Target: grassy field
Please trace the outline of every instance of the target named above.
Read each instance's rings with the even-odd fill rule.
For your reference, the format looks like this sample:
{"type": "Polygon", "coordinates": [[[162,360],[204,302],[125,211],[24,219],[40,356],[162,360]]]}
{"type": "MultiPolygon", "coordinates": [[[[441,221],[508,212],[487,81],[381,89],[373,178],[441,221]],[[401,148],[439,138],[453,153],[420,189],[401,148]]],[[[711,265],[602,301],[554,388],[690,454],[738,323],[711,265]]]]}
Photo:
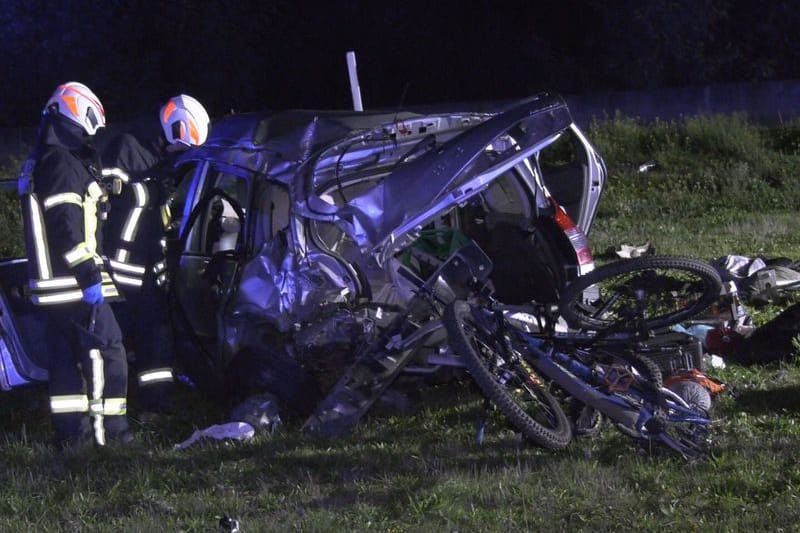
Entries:
{"type": "MultiPolygon", "coordinates": [[[[2,394],[0,406],[0,531],[218,531],[220,516],[237,517],[243,531],[651,531],[798,531],[800,504],[800,364],[792,361],[750,368],[733,365],[712,372],[735,392],[719,398],[715,407],[714,460],[688,464],[671,456],[650,456],[611,428],[595,439],[578,440],[565,450],[553,453],[526,444],[495,415],[490,419],[485,442],[477,444],[474,426],[484,403],[468,379],[419,391],[413,416],[396,416],[387,408],[377,410],[352,434],[335,442],[308,438],[291,420],[278,435],[260,435],[247,443],[204,443],[183,451],[172,449],[195,429],[227,420],[224,413],[184,390],[182,415],[157,425],[137,425],[140,444],[132,449],[85,450],[59,455],[46,445],[49,435],[45,392],[37,388],[2,394]]],[[[713,117],[644,126],[626,117],[593,125],[590,134],[607,161],[610,178],[590,240],[597,252],[627,244],[653,243],[658,253],[687,255],[707,259],[729,254],[800,257],[800,124],[767,130],[749,124],[741,117],[713,117]],[[639,164],[653,160],[657,166],[645,173],[638,173],[639,164]]],[[[762,321],[780,309],[750,310],[762,321]]]]}

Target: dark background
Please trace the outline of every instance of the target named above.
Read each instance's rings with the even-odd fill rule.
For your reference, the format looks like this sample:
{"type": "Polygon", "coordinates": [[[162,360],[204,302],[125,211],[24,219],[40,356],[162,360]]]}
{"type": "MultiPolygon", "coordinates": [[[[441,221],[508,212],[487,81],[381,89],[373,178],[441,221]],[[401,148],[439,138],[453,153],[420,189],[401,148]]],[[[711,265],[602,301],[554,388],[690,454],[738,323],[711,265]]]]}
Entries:
{"type": "Polygon", "coordinates": [[[5,87],[0,105],[0,126],[35,126],[42,107],[57,83],[74,80],[87,84],[102,99],[110,123],[132,119],[157,110],[167,97],[183,92],[197,97],[215,118],[231,111],[294,108],[348,108],[352,105],[345,61],[345,51],[355,50],[365,108],[521,97],[544,90],[568,94],[613,90],[648,89],[717,83],[797,78],[800,61],[800,8],[795,1],[683,0],[540,1],[510,2],[480,0],[374,1],[208,0],[72,0],[68,1],[0,0],[0,66],[5,87]]]}

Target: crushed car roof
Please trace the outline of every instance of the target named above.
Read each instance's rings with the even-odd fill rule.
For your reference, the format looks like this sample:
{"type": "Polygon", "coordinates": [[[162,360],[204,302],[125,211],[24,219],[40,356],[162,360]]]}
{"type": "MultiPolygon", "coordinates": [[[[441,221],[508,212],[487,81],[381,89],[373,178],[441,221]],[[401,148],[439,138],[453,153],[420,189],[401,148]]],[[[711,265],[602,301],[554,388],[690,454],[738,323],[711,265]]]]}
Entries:
{"type": "MultiPolygon", "coordinates": [[[[525,157],[571,124],[572,118],[562,97],[542,94],[518,101],[493,113],[466,111],[447,111],[425,115],[411,112],[379,113],[295,110],[272,114],[243,114],[226,117],[213,126],[210,138],[204,145],[188,152],[177,162],[208,160],[248,169],[289,184],[307,201],[311,212],[322,206],[322,213],[348,218],[362,228],[351,233],[362,234],[372,245],[386,238],[399,226],[424,212],[435,200],[478,173],[484,172],[488,179],[525,157]],[[369,191],[350,200],[346,208],[323,204],[317,196],[314,178],[310,177],[311,187],[305,190],[296,171],[300,165],[316,156],[330,161],[319,165],[333,167],[338,180],[340,164],[353,145],[374,146],[358,158],[373,166],[386,150],[400,141],[404,142],[412,142],[413,147],[398,159],[383,180],[369,191]],[[496,154],[490,163],[475,164],[485,148],[514,129],[514,143],[496,154]],[[425,145],[423,153],[396,166],[417,149],[418,145],[425,145]],[[492,174],[487,165],[498,170],[492,174]],[[424,142],[435,137],[435,142],[424,142]]],[[[458,196],[468,194],[481,184],[469,184],[469,190],[452,191],[458,196]]]]}
{"type": "Polygon", "coordinates": [[[388,113],[384,112],[370,113],[350,111],[303,110],[291,110],[273,113],[245,113],[228,116],[214,123],[209,137],[204,145],[187,152],[177,163],[208,159],[218,160],[254,171],[275,175],[285,171],[286,167],[303,161],[320,149],[335,141],[384,125],[425,116],[414,112],[388,113]]]}
{"type": "MultiPolygon", "coordinates": [[[[200,160],[215,160],[272,176],[276,176],[304,161],[325,147],[337,142],[362,135],[372,130],[378,130],[384,135],[395,125],[398,129],[387,133],[391,136],[401,130],[403,124],[412,123],[427,116],[442,115],[467,115],[484,114],[487,118],[503,110],[501,105],[487,112],[487,104],[476,104],[474,109],[469,109],[469,104],[461,104],[459,108],[452,105],[429,106],[419,111],[414,110],[365,112],[324,110],[291,110],[278,112],[246,113],[227,116],[213,123],[208,140],[201,146],[188,151],[178,160],[178,164],[200,160]]],[[[534,112],[553,107],[566,107],[560,97],[539,95],[522,102],[535,102],[534,112]]],[[[509,107],[517,107],[521,102],[515,102],[509,107]]]]}

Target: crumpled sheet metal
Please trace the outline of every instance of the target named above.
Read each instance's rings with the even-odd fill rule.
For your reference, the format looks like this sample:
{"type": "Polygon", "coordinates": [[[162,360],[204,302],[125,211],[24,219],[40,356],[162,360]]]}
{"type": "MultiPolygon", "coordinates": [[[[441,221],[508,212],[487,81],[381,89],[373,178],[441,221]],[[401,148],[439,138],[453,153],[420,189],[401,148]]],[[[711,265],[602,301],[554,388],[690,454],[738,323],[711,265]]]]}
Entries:
{"type": "Polygon", "coordinates": [[[273,246],[274,241],[265,245],[258,255],[244,265],[242,275],[233,306],[234,312],[266,319],[273,324],[281,331],[286,332],[296,323],[314,319],[322,301],[339,301],[352,291],[344,279],[348,275],[337,271],[335,262],[325,256],[316,257],[312,253],[303,261],[299,261],[292,253],[287,253],[283,247],[273,246]]]}
{"type": "Polygon", "coordinates": [[[282,330],[286,332],[291,324],[288,314],[293,305],[293,297],[296,292],[295,281],[291,268],[292,256],[287,255],[277,261],[276,253],[268,243],[262,249],[260,253],[244,265],[242,275],[234,305],[234,309],[248,315],[254,315],[269,318],[282,330]]]}

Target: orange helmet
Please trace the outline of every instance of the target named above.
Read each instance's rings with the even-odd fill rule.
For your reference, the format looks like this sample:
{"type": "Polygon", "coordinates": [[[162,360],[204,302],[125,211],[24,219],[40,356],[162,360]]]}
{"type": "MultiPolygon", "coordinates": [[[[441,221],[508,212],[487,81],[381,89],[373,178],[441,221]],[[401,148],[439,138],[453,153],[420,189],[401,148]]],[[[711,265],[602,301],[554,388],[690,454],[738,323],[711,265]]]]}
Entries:
{"type": "Polygon", "coordinates": [[[106,122],[104,109],[99,99],[87,86],[77,82],[68,82],[58,86],[46,104],[44,112],[57,112],[80,126],[90,135],[94,135],[99,128],[105,126],[106,122]]]}
{"type": "Polygon", "coordinates": [[[179,143],[189,146],[203,145],[208,135],[210,119],[205,109],[197,100],[190,96],[182,94],[171,98],[162,108],[160,112],[160,119],[166,139],[170,144],[179,143]]]}

